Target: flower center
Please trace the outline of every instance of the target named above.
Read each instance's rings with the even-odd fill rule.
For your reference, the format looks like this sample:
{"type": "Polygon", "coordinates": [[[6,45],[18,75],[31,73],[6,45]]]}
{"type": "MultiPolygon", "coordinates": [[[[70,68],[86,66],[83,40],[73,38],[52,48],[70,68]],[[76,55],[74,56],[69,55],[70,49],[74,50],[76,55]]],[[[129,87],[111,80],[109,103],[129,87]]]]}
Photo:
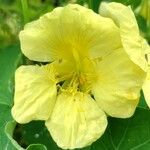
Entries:
{"type": "MultiPolygon", "coordinates": [[[[62,88],[67,89],[73,89],[77,91],[80,91],[88,93],[92,90],[91,89],[93,82],[95,82],[95,81],[97,77],[96,71],[95,71],[93,63],[90,59],[86,58],[85,57],[82,61],[79,57],[78,53],[75,51],[73,51],[73,54],[75,62],[70,62],[64,63],[64,65],[60,65],[62,66],[59,68],[63,69],[61,70],[66,72],[64,73],[62,73],[62,75],[59,81],[62,83],[63,80],[63,83],[62,88]],[[68,63],[73,63],[71,67],[72,68],[67,68],[68,63]]],[[[64,61],[60,62],[63,63],[63,62],[64,61]]],[[[57,70],[60,71],[60,69],[57,70]]]]}

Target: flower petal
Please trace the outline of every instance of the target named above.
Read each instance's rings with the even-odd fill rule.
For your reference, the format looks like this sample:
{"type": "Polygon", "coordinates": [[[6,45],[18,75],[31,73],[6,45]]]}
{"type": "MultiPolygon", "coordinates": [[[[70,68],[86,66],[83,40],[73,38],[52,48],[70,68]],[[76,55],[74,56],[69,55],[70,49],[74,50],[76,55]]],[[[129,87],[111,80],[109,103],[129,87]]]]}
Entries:
{"type": "Polygon", "coordinates": [[[78,92],[74,95],[65,91],[58,96],[56,104],[53,112],[51,117],[47,122],[46,120],[46,125],[52,136],[54,140],[58,145],[59,146],[64,149],[69,149],[80,148],[89,145],[93,142],[97,140],[104,132],[106,128],[107,124],[107,119],[105,113],[100,110],[95,102],[89,95],[78,92]]]}
{"type": "Polygon", "coordinates": [[[150,69],[149,72],[148,71],[147,76],[142,88],[143,90],[144,95],[146,102],[150,108],[150,69]]]}
{"type": "Polygon", "coordinates": [[[86,8],[76,4],[72,5],[70,4],[65,7],[61,8],[56,8],[50,13],[45,14],[38,20],[30,23],[25,26],[24,30],[20,32],[21,48],[25,55],[32,60],[41,61],[50,61],[63,58],[71,61],[76,60],[76,61],[81,60],[88,55],[92,57],[99,57],[99,55],[105,55],[111,51],[109,50],[113,50],[121,46],[120,36],[119,34],[119,30],[112,20],[108,18],[103,17],[86,8]]]}
{"type": "Polygon", "coordinates": [[[142,45],[142,41],[140,36],[139,33],[138,25],[137,24],[136,19],[132,10],[131,7],[128,7],[118,3],[113,2],[108,4],[106,3],[102,3],[100,7],[100,14],[103,16],[105,16],[113,19],[116,24],[120,29],[120,33],[122,44],[124,48],[124,49],[127,53],[132,61],[146,71],[147,70],[147,66],[145,58],[145,54],[142,45]]]}
{"type": "Polygon", "coordinates": [[[53,57],[51,56],[55,55],[55,47],[53,43],[54,33],[51,33],[53,29],[52,25],[56,26],[54,25],[56,24],[51,22],[56,22],[56,19],[57,21],[62,8],[57,8],[51,13],[49,13],[51,18],[50,18],[49,22],[51,23],[51,26],[48,27],[48,25],[50,24],[46,24],[46,21],[43,21],[43,17],[46,17],[47,15],[47,14],[39,19],[35,21],[28,23],[25,25],[24,30],[21,31],[19,35],[20,40],[21,44],[21,49],[24,55],[30,59],[35,61],[48,62],[53,61],[53,57]],[[49,28],[51,29],[49,30],[48,28],[49,28]],[[53,51],[51,50],[52,48],[53,50],[53,51]]]}
{"type": "Polygon", "coordinates": [[[97,82],[93,85],[93,93],[96,100],[100,108],[103,110],[109,115],[114,117],[125,118],[132,116],[138,103],[140,95],[140,91],[142,87],[142,85],[145,79],[146,73],[139,67],[130,60],[127,55],[123,49],[118,49],[113,53],[100,62],[97,62],[98,78],[97,82]]]}
{"type": "Polygon", "coordinates": [[[53,76],[53,70],[51,66],[49,65],[45,65],[47,66],[22,66],[17,69],[15,76],[15,88],[14,105],[12,109],[12,115],[15,120],[20,123],[27,123],[31,121],[32,120],[44,120],[48,119],[53,109],[55,103],[57,90],[56,88],[56,84],[55,80],[53,76]]]}
{"type": "MultiPolygon", "coordinates": [[[[143,43],[143,47],[145,51],[145,58],[147,61],[147,65],[149,66],[150,64],[150,47],[148,43],[145,39],[142,38],[143,43]]],[[[149,70],[148,71],[149,73],[149,70]]],[[[148,68],[149,68],[149,67],[148,67],[148,68]]]]}
{"type": "Polygon", "coordinates": [[[146,51],[145,52],[147,60],[148,66],[149,70],[148,68],[147,76],[142,88],[143,90],[143,94],[144,92],[145,99],[149,107],[150,107],[150,47],[146,41],[147,40],[143,40],[143,47],[145,47],[146,51]]]}

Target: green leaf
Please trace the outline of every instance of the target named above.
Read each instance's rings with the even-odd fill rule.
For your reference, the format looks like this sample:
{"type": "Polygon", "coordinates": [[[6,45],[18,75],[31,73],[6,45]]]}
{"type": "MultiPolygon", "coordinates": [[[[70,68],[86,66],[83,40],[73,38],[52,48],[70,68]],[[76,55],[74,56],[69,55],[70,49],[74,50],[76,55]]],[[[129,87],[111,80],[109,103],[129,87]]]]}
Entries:
{"type": "Polygon", "coordinates": [[[14,46],[10,46],[4,49],[0,49],[0,76],[0,98],[0,149],[3,150],[15,150],[16,148],[12,145],[10,140],[9,139],[6,135],[4,131],[5,126],[9,120],[10,121],[13,120],[11,116],[11,106],[13,102],[13,88],[14,84],[13,80],[14,78],[14,74],[15,70],[20,62],[21,58],[21,54],[18,45],[12,45],[14,46]]]}
{"type": "Polygon", "coordinates": [[[16,122],[15,121],[11,121],[7,123],[5,127],[5,132],[8,138],[16,149],[19,150],[24,150],[13,138],[13,132],[15,128],[16,124],[16,122]]]}
{"type": "MultiPolygon", "coordinates": [[[[16,122],[15,121],[11,121],[7,123],[5,129],[6,134],[9,139],[14,147],[14,149],[13,150],[26,150],[18,144],[17,141],[16,142],[13,138],[13,133],[16,126],[16,122]]],[[[29,145],[26,149],[27,150],[47,150],[46,146],[45,146],[41,144],[33,144],[29,145]]],[[[8,150],[12,150],[13,149],[6,149],[8,150]]]]}
{"type": "Polygon", "coordinates": [[[10,112],[10,107],[8,105],[0,104],[0,150],[14,150],[14,148],[9,140],[5,134],[4,129],[6,124],[9,120],[13,120],[12,119],[10,112]]]}
{"type": "Polygon", "coordinates": [[[12,100],[13,98],[13,89],[14,83],[13,81],[14,73],[17,67],[20,60],[21,60],[22,54],[20,53],[19,46],[17,45],[13,45],[15,46],[11,46],[4,49],[0,49],[0,76],[0,103],[2,103],[11,106],[13,102],[12,100]]]}
{"type": "Polygon", "coordinates": [[[109,121],[107,129],[104,135],[96,142],[92,145],[91,150],[149,150],[150,148],[150,111],[147,109],[139,108],[138,107],[134,116],[128,119],[120,119],[110,118],[108,119],[109,121]]]}
{"type": "Polygon", "coordinates": [[[33,145],[28,146],[27,150],[47,150],[47,149],[44,145],[38,144],[31,144],[33,145]]]}

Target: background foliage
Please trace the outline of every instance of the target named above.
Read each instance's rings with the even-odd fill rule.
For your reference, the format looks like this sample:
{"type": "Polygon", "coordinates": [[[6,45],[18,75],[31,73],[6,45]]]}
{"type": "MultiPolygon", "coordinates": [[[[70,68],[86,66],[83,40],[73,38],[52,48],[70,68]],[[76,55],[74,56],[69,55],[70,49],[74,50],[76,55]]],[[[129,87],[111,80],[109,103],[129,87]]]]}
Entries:
{"type": "MultiPolygon", "coordinates": [[[[61,150],[54,142],[42,121],[34,121],[24,125],[18,124],[12,119],[11,114],[11,108],[13,104],[14,80],[14,73],[17,67],[23,64],[30,64],[34,63],[25,58],[21,52],[18,39],[18,35],[19,31],[23,28],[24,24],[37,18],[41,15],[49,11],[58,6],[62,6],[68,3],[77,3],[81,5],[88,6],[96,12],[98,12],[99,5],[102,0],[28,0],[28,5],[26,5],[26,0],[0,0],[0,150],[14,150],[18,149],[21,150],[25,149],[30,150],[61,150]]],[[[143,95],[141,91],[141,97],[139,105],[134,116],[128,119],[121,119],[109,118],[109,125],[104,135],[97,141],[90,146],[81,150],[150,150],[150,112],[145,102],[143,95]]],[[[137,10],[141,3],[141,0],[104,0],[107,1],[113,1],[120,2],[126,5],[131,5],[131,6],[135,12],[142,35],[150,42],[150,27],[145,18],[139,14],[137,10]]]]}

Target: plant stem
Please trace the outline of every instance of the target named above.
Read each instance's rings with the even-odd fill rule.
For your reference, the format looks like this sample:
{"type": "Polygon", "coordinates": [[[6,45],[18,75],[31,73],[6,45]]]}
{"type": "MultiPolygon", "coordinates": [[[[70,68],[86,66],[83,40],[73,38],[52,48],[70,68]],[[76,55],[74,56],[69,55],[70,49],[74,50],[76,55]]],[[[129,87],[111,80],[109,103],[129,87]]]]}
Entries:
{"type": "Polygon", "coordinates": [[[88,2],[89,8],[93,10],[93,0],[88,0],[88,2]]]}
{"type": "Polygon", "coordinates": [[[24,19],[24,24],[26,24],[29,20],[29,13],[28,4],[27,0],[21,0],[22,10],[23,15],[24,19]]]}

